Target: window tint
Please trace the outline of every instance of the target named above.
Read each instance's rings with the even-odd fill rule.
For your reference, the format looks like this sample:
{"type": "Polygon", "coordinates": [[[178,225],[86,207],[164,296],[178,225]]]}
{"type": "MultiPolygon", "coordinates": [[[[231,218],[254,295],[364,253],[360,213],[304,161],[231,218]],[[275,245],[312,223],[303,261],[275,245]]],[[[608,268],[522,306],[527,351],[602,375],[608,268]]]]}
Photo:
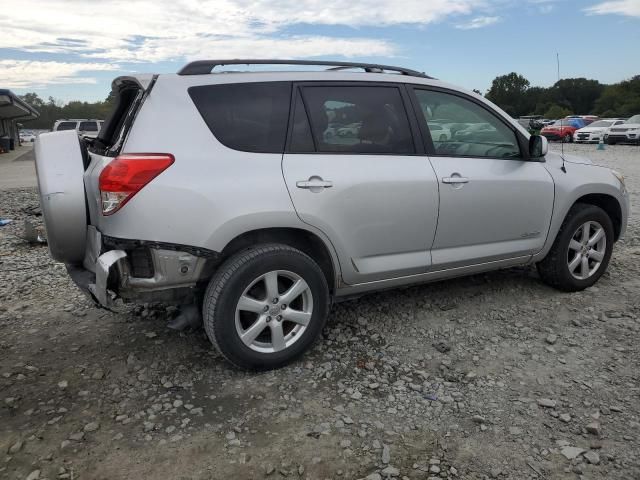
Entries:
{"type": "Polygon", "coordinates": [[[310,119],[316,150],[322,152],[389,153],[404,154],[415,152],[413,141],[406,113],[399,90],[395,87],[343,86],[309,86],[302,88],[305,103],[310,119]]]}
{"type": "Polygon", "coordinates": [[[57,131],[68,130],[74,130],[76,127],[77,123],[75,122],[62,122],[58,124],[57,131]]]}
{"type": "Polygon", "coordinates": [[[269,82],[267,83],[250,83],[202,86],[189,88],[189,94],[210,130],[221,143],[235,150],[270,153],[283,153],[289,110],[291,84],[287,82],[269,82]]]}
{"type": "Polygon", "coordinates": [[[80,122],[79,130],[82,131],[98,132],[98,128],[96,122],[80,122]]]}
{"type": "Polygon", "coordinates": [[[485,157],[498,158],[517,158],[521,156],[517,136],[513,130],[484,108],[469,100],[455,95],[434,91],[415,89],[415,93],[423,116],[432,138],[436,155],[485,157]]]}

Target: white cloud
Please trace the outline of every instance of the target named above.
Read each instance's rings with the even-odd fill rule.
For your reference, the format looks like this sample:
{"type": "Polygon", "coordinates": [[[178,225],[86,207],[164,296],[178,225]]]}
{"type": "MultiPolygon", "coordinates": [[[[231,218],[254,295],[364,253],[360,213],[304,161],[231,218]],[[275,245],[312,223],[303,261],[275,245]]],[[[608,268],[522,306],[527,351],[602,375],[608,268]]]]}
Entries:
{"type": "Polygon", "coordinates": [[[476,29],[486,27],[496,23],[500,21],[500,17],[496,16],[482,16],[474,18],[467,22],[460,24],[456,25],[456,28],[465,30],[472,29],[476,29]]]}
{"type": "Polygon", "coordinates": [[[355,27],[432,23],[453,15],[467,15],[484,4],[485,0],[257,0],[145,0],[137,1],[105,0],[98,3],[81,0],[3,0],[3,10],[10,13],[0,18],[0,48],[13,48],[34,52],[68,53],[112,60],[143,61],[169,60],[214,53],[219,57],[229,56],[228,48],[235,52],[261,52],[286,56],[349,55],[388,55],[394,50],[389,42],[374,38],[345,38],[314,36],[285,37],[282,30],[288,26],[302,24],[355,27]]]}
{"type": "MultiPolygon", "coordinates": [[[[0,17],[0,48],[12,49],[33,54],[57,54],[67,62],[50,62],[35,75],[24,68],[35,68],[35,64],[13,62],[12,73],[0,72],[0,79],[12,76],[12,84],[29,85],[75,81],[88,82],[91,78],[84,75],[88,68],[80,68],[83,60],[97,66],[101,62],[138,62],[185,61],[193,59],[243,57],[259,58],[352,57],[389,57],[399,54],[396,44],[383,37],[334,35],[327,27],[343,27],[340,31],[372,26],[411,25],[425,25],[451,17],[471,15],[479,9],[487,8],[488,0],[134,0],[104,0],[97,2],[82,0],[2,0],[4,15],[0,17]],[[310,35],[292,34],[288,26],[325,26],[321,34],[310,35]],[[14,76],[22,68],[24,77],[14,76]]],[[[480,21],[488,22],[470,28],[488,25],[495,17],[480,17],[480,21]]]]}
{"type": "MultiPolygon", "coordinates": [[[[160,61],[171,59],[183,59],[190,60],[208,58],[273,58],[314,57],[324,55],[338,55],[346,57],[365,56],[391,56],[395,54],[395,46],[384,40],[361,38],[338,38],[322,36],[298,36],[280,37],[258,36],[235,37],[211,36],[205,40],[195,37],[184,37],[171,42],[164,39],[147,39],[134,49],[128,48],[119,48],[111,50],[107,53],[110,58],[121,62],[160,61]]],[[[82,55],[88,58],[104,58],[106,52],[96,52],[82,55]]]]}
{"type": "Polygon", "coordinates": [[[614,14],[637,17],[640,17],[640,0],[611,0],[609,1],[602,2],[585,9],[586,12],[592,14],[614,14]]]}
{"type": "Polygon", "coordinates": [[[49,61],[5,60],[0,60],[0,85],[9,88],[41,88],[53,84],[67,84],[72,83],[76,84],[97,83],[95,78],[77,75],[86,72],[117,70],[120,66],[104,63],[76,63],[49,61]]]}

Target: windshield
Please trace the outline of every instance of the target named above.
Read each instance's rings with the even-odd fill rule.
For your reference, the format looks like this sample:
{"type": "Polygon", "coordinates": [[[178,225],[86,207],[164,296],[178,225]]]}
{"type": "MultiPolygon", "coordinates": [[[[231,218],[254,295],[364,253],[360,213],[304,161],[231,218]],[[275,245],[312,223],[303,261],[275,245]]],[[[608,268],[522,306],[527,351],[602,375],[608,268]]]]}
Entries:
{"type": "Polygon", "coordinates": [[[640,123],[640,115],[634,115],[628,119],[626,123],[636,124],[640,123]]]}
{"type": "Polygon", "coordinates": [[[601,120],[592,123],[588,126],[593,127],[610,127],[613,123],[613,121],[609,121],[601,120]]]}

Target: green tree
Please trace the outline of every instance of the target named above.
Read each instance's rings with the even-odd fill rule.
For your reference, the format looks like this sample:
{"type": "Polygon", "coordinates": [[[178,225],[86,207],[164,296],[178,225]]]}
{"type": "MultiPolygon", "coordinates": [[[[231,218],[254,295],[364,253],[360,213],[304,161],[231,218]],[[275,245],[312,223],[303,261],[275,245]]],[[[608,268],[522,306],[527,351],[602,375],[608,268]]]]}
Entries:
{"type": "Polygon", "coordinates": [[[630,79],[611,85],[607,85],[601,95],[595,103],[595,112],[603,116],[618,117],[628,117],[640,113],[640,75],[636,75],[630,79]]]}
{"type": "Polygon", "coordinates": [[[556,104],[562,105],[571,110],[577,114],[592,114],[594,109],[595,103],[602,93],[605,87],[596,80],[591,80],[584,78],[569,78],[560,80],[553,85],[550,90],[551,96],[556,104]]]}
{"type": "Polygon", "coordinates": [[[553,105],[545,112],[544,116],[549,119],[560,119],[572,114],[571,111],[558,105],[553,105]]]}
{"type": "Polygon", "coordinates": [[[92,102],[71,101],[66,104],[50,96],[46,102],[35,93],[26,93],[20,97],[27,103],[35,108],[41,114],[38,119],[23,122],[24,128],[51,129],[56,120],[67,118],[86,118],[105,119],[113,107],[116,98],[111,94],[104,101],[92,102]]]}
{"type": "Polygon", "coordinates": [[[20,97],[21,99],[31,106],[37,109],[38,110],[42,108],[45,104],[43,100],[36,94],[38,93],[26,93],[20,97]]]}
{"type": "Polygon", "coordinates": [[[497,77],[493,80],[491,88],[487,92],[486,98],[495,103],[508,113],[515,117],[527,114],[527,107],[525,97],[531,83],[524,77],[512,71],[511,73],[497,77]]]}

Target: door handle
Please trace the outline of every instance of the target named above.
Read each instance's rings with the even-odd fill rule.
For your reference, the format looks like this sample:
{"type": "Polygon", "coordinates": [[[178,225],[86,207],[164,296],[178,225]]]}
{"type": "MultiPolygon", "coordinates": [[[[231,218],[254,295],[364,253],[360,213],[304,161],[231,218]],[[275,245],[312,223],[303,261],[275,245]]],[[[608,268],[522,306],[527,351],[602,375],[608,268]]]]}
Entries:
{"type": "Polygon", "coordinates": [[[330,181],[324,181],[321,177],[313,176],[306,181],[297,181],[296,186],[303,189],[318,190],[326,188],[331,188],[334,184],[330,181]]]}
{"type": "Polygon", "coordinates": [[[442,183],[449,184],[464,184],[469,183],[469,179],[466,177],[457,176],[454,176],[450,177],[446,177],[442,178],[442,183]]]}

